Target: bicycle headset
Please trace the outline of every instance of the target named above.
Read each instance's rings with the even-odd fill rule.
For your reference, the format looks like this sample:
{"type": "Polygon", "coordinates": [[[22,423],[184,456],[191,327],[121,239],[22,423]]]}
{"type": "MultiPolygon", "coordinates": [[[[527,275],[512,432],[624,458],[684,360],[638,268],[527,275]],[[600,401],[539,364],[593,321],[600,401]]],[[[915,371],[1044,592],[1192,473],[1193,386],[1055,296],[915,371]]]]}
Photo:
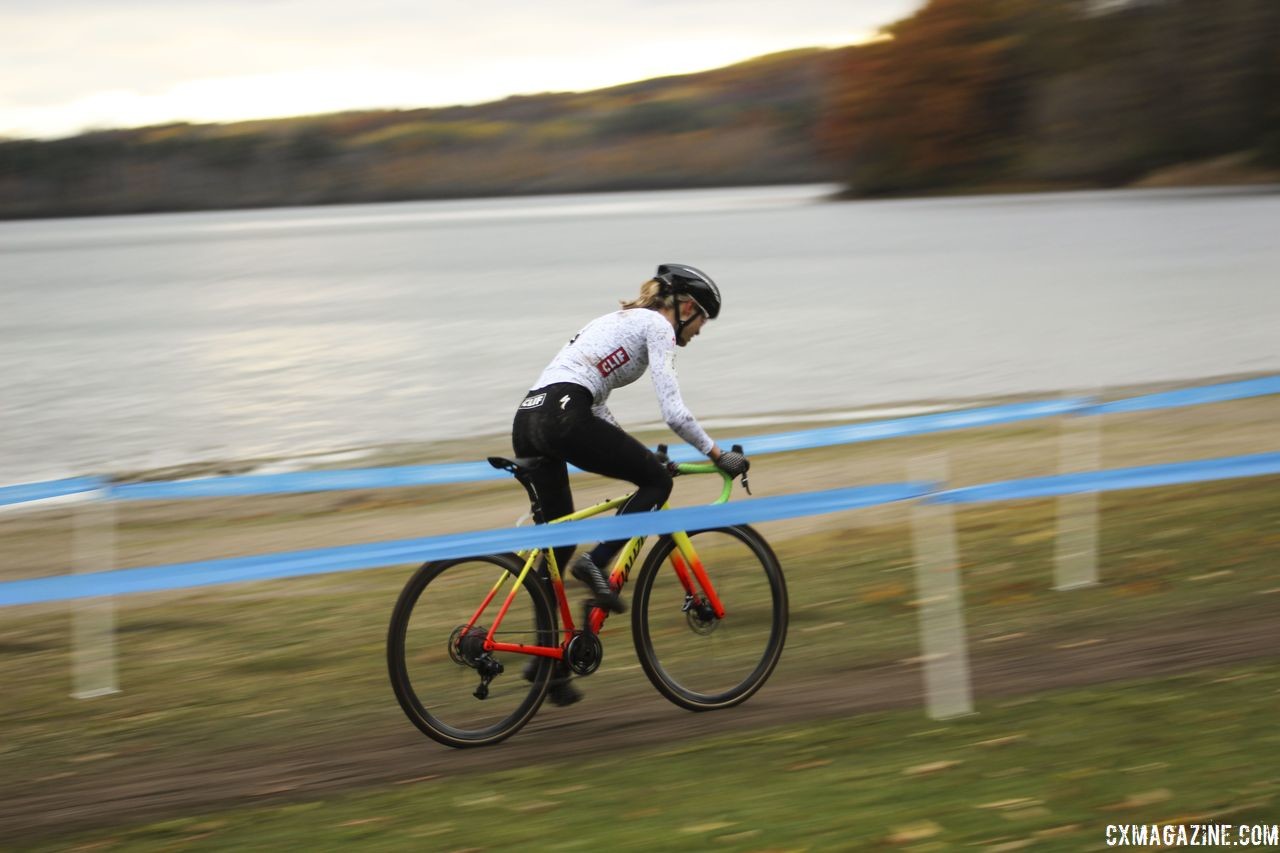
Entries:
{"type": "Polygon", "coordinates": [[[659,264],[655,277],[661,286],[660,294],[675,296],[676,337],[679,341],[683,329],[689,321],[682,319],[679,308],[679,296],[687,296],[708,319],[718,318],[721,306],[721,297],[718,287],[708,275],[694,267],[688,265],[675,263],[659,264]]]}

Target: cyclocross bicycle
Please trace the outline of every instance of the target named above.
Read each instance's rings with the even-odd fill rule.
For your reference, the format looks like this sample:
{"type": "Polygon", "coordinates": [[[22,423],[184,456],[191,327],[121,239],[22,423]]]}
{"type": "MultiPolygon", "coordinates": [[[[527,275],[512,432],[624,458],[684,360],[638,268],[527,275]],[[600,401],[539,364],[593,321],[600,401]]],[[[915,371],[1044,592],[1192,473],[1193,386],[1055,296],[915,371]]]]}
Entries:
{"type": "MultiPolygon", "coordinates": [[[[556,661],[563,661],[580,677],[596,671],[604,655],[599,633],[609,614],[587,602],[580,626],[574,621],[559,567],[551,548],[430,562],[418,568],[401,593],[391,617],[387,649],[390,678],[398,701],[411,721],[426,735],[452,748],[494,744],[514,734],[532,718],[546,697],[556,661]]],[[[677,705],[695,712],[727,708],[745,701],[765,683],[781,657],[788,620],[787,594],[781,567],[767,542],[749,526],[737,525],[661,536],[638,572],[632,604],[632,634],[642,670],[661,694],[677,705]]],[[[513,473],[530,494],[534,518],[542,517],[528,475],[540,458],[489,458],[490,465],[513,473]]],[[[615,560],[610,579],[615,590],[622,590],[645,542],[643,536],[630,539],[615,560]]],[[[715,505],[729,501],[733,479],[711,463],[666,463],[672,475],[721,474],[724,484],[715,505]]],[[[587,518],[618,509],[630,498],[628,494],[551,521],[556,523],[587,518]]]]}

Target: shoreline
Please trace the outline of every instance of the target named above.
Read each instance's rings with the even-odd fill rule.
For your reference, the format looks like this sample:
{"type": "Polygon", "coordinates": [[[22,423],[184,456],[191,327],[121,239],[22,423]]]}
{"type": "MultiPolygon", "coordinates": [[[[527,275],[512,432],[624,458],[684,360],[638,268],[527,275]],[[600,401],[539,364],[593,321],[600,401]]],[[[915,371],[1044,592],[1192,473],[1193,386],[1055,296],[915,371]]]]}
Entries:
{"type": "Polygon", "coordinates": [[[105,210],[94,212],[52,212],[22,215],[0,212],[0,225],[84,220],[89,221],[189,214],[225,214],[439,203],[514,201],[634,194],[780,189],[790,187],[831,187],[817,201],[834,204],[979,199],[1044,195],[1127,192],[1190,193],[1256,193],[1280,192],[1280,169],[1255,168],[1239,172],[1223,172],[1212,165],[1193,162],[1162,169],[1125,184],[1085,183],[1005,183],[925,189],[895,193],[860,194],[833,178],[807,181],[781,180],[695,184],[686,182],[645,185],[588,186],[550,191],[499,191],[368,199],[350,199],[213,206],[163,206],[129,211],[105,210]]]}

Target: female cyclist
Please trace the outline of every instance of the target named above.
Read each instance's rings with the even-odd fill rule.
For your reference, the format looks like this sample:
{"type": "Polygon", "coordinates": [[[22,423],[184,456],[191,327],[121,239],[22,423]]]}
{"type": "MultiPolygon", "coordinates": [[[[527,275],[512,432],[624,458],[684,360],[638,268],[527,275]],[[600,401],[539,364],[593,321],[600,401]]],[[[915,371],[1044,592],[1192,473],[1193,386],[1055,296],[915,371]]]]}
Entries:
{"type": "MultiPolygon", "coordinates": [[[[740,453],[722,451],[700,426],[681,399],[674,362],[676,346],[685,347],[721,309],[720,290],[706,273],[685,264],[660,264],[654,278],[644,284],[637,299],[622,302],[622,309],[591,321],[565,344],[538,378],[517,410],[512,429],[515,455],[546,457],[530,474],[544,517],[534,519],[540,523],[574,511],[567,466],[633,483],[638,489],[618,514],[646,512],[663,506],[670,494],[673,481],[664,464],[640,442],[620,428],[605,404],[610,391],[636,381],[649,368],[665,422],[673,431],[734,477],[747,471],[748,462],[740,453]]],[[[617,613],[626,609],[604,571],[625,541],[601,542],[572,565],[572,575],[591,588],[595,603],[617,613]]],[[[564,705],[579,698],[563,677],[553,682],[552,701],[564,705]]],[[[555,548],[556,563],[563,567],[574,549],[555,548]]]]}

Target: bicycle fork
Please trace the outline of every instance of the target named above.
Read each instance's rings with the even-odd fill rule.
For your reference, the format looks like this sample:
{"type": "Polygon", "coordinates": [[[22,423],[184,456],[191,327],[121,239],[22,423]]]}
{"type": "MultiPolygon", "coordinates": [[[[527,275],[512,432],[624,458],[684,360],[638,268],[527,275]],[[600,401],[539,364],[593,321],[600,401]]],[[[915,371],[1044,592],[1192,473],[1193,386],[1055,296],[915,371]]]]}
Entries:
{"type": "Polygon", "coordinates": [[[677,549],[671,553],[669,558],[686,594],[683,609],[686,613],[692,611],[706,622],[711,618],[724,619],[725,609],[710,580],[686,533],[680,532],[671,534],[677,549]],[[705,597],[698,595],[699,588],[705,597]]]}

